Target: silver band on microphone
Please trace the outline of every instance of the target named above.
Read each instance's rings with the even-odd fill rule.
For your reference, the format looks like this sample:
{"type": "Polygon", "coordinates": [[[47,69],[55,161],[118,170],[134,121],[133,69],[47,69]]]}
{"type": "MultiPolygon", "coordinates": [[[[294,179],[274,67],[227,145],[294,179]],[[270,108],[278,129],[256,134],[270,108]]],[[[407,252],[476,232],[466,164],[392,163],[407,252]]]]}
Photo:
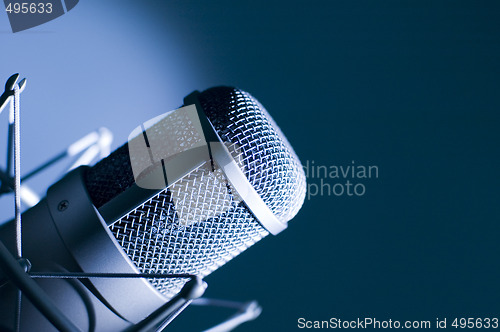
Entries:
{"type": "Polygon", "coordinates": [[[287,224],[280,221],[266,204],[246,177],[217,133],[215,129],[208,119],[198,99],[199,92],[195,91],[184,99],[185,105],[192,104],[196,106],[209,151],[210,156],[218,165],[239,196],[247,206],[251,212],[263,227],[272,234],[276,235],[287,228],[287,224]]]}
{"type": "Polygon", "coordinates": [[[248,180],[224,144],[220,142],[209,142],[210,145],[213,159],[218,165],[239,196],[247,206],[252,213],[265,229],[274,235],[276,235],[287,228],[287,224],[279,221],[278,219],[262,199],[248,180]]]}

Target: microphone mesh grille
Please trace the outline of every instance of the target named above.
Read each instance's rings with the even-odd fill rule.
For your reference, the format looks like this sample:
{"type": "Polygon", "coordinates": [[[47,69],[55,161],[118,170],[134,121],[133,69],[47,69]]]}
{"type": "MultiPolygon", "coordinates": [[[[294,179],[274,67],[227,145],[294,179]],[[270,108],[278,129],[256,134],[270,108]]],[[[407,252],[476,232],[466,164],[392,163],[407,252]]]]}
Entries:
{"type": "MultiPolygon", "coordinates": [[[[205,164],[184,177],[123,217],[109,227],[119,243],[142,273],[192,273],[203,277],[209,274],[264,237],[268,234],[232,189],[220,170],[213,171],[205,164]]],[[[293,218],[303,204],[306,188],[305,176],[300,162],[287,140],[263,106],[249,94],[238,89],[227,87],[217,87],[205,91],[199,95],[200,102],[210,121],[253,187],[278,219],[285,222],[293,218]]],[[[103,161],[90,170],[87,177],[89,191],[97,207],[110,199],[109,192],[115,195],[129,187],[134,182],[130,177],[130,163],[126,164],[127,174],[114,180],[118,175],[103,176],[108,171],[107,162],[103,161]],[[111,177],[113,184],[110,190],[96,190],[92,188],[106,185],[111,177]]],[[[167,297],[175,295],[186,281],[185,279],[157,279],[150,282],[167,297]]]]}

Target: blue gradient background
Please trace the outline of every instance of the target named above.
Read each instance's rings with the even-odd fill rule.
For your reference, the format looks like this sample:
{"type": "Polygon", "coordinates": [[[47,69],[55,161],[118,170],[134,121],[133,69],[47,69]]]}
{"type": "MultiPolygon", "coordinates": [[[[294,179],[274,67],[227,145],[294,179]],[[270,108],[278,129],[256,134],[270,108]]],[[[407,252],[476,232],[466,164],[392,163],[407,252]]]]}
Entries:
{"type": "MultiPolygon", "coordinates": [[[[209,277],[207,296],[239,300],[257,299],[265,309],[259,319],[240,327],[239,331],[296,330],[299,316],[314,320],[369,318],[401,320],[432,320],[443,317],[499,317],[499,176],[500,3],[492,1],[432,1],[241,2],[227,1],[205,2],[108,1],[82,0],[72,11],[58,19],[29,31],[11,34],[6,14],[0,14],[1,61],[0,76],[5,79],[16,71],[30,79],[22,98],[22,119],[23,169],[27,171],[90,131],[105,125],[115,134],[114,147],[121,145],[135,126],[159,114],[178,107],[187,93],[220,84],[236,85],[252,93],[267,107],[303,160],[325,165],[365,164],[379,166],[379,179],[366,182],[367,192],[363,197],[316,197],[307,202],[285,232],[274,238],[267,238],[209,277]]],[[[192,307],[172,324],[171,331],[196,331],[215,323],[230,313],[192,307]]],[[[41,194],[62,170],[50,172],[30,183],[41,194]]],[[[0,206],[4,220],[13,215],[12,197],[1,197],[0,206]]],[[[5,137],[7,113],[1,115],[0,137],[5,137]]]]}

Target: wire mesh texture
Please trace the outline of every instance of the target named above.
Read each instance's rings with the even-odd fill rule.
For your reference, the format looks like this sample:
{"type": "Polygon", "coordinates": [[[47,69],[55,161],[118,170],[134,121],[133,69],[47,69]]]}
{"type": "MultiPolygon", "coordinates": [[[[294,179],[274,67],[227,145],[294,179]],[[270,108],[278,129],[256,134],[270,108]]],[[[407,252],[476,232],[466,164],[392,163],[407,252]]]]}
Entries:
{"type": "MultiPolygon", "coordinates": [[[[162,191],[108,227],[130,258],[143,273],[189,273],[204,277],[212,272],[264,237],[268,234],[240,199],[219,169],[215,169],[207,162],[184,176],[181,180],[162,191]]],[[[286,222],[295,216],[302,205],[305,195],[305,176],[300,162],[287,140],[264,107],[248,93],[235,88],[217,87],[205,91],[199,95],[199,100],[208,118],[249,181],[267,205],[280,221],[286,222]]],[[[161,280],[150,279],[151,283],[167,297],[171,297],[179,291],[186,280],[176,279],[161,280]]],[[[112,190],[123,190],[131,180],[126,178],[124,186],[112,190]]],[[[99,197],[102,202],[110,199],[99,197]]],[[[90,177],[97,178],[94,173],[90,177]]]]}

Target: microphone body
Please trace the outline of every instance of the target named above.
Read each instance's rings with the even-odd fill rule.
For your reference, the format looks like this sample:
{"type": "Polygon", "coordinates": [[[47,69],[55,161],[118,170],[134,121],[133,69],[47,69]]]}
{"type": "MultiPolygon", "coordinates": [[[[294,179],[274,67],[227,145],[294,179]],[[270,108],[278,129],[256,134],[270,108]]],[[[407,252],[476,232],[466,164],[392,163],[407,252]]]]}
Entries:
{"type": "MultiPolygon", "coordinates": [[[[46,198],[22,215],[23,243],[23,257],[31,261],[33,272],[140,273],[187,274],[205,277],[269,234],[276,234],[286,228],[287,223],[299,210],[305,198],[305,176],[300,162],[287,140],[263,106],[249,94],[236,88],[219,87],[186,96],[184,108],[169,113],[147,129],[144,124],[134,132],[137,136],[92,167],[81,167],[70,172],[48,190],[46,198]]],[[[93,278],[89,279],[36,279],[51,300],[82,331],[120,331],[140,322],[177,295],[187,280],[180,278],[161,279],[145,278],[118,279],[93,278]]],[[[10,283],[0,288],[0,327],[13,329],[17,289],[10,283]]],[[[21,317],[21,331],[57,331],[53,326],[23,297],[21,317]]],[[[0,240],[15,254],[14,221],[0,227],[0,240]]]]}

